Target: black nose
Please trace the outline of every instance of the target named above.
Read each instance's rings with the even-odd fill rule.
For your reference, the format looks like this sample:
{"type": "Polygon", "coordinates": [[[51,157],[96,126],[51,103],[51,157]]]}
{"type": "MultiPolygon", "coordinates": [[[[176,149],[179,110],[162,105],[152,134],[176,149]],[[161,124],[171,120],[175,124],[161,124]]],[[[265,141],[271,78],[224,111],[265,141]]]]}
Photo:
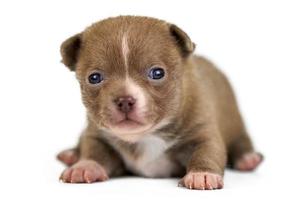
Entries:
{"type": "Polygon", "coordinates": [[[117,98],[114,102],[116,103],[117,107],[121,112],[126,113],[127,113],[133,110],[134,105],[136,101],[133,97],[129,96],[125,96],[117,98]]]}

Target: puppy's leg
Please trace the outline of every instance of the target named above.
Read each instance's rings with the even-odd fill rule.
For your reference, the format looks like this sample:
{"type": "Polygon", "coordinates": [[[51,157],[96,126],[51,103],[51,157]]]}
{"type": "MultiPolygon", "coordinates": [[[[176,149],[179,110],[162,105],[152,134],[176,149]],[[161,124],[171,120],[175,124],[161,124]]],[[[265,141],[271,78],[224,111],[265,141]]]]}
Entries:
{"type": "Polygon", "coordinates": [[[81,136],[80,145],[80,154],[79,161],[70,167],[65,170],[62,174],[60,178],[62,181],[70,183],[88,183],[107,180],[111,176],[116,176],[121,175],[125,170],[122,161],[114,150],[106,143],[99,138],[87,135],[81,136]]]}
{"type": "Polygon", "coordinates": [[[248,135],[244,132],[242,132],[234,142],[230,145],[229,150],[229,165],[235,169],[242,171],[251,171],[253,170],[262,162],[263,158],[262,154],[255,152],[251,141],[248,135]]]}
{"type": "Polygon", "coordinates": [[[182,179],[179,184],[189,189],[209,190],[214,189],[219,189],[223,187],[223,175],[226,162],[226,156],[224,144],[220,138],[211,136],[199,141],[196,145],[187,166],[187,173],[182,179]]]}
{"type": "Polygon", "coordinates": [[[77,148],[73,148],[71,149],[67,149],[62,151],[57,155],[57,159],[59,160],[68,166],[70,166],[76,163],[79,159],[79,149],[77,148]]]}

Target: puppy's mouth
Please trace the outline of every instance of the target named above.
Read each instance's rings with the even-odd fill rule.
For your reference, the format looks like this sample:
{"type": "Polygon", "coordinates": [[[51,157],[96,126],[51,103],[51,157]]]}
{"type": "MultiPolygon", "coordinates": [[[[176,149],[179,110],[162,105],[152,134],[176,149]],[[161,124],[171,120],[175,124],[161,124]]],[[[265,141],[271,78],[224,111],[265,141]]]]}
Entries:
{"type": "Polygon", "coordinates": [[[117,122],[116,122],[115,126],[119,127],[120,128],[133,128],[141,126],[144,126],[144,124],[138,121],[131,119],[127,117],[125,118],[124,119],[117,122]]]}
{"type": "Polygon", "coordinates": [[[117,117],[116,122],[115,120],[114,126],[120,129],[124,129],[133,130],[140,127],[145,126],[145,122],[142,121],[139,116],[135,115],[133,116],[129,114],[123,114],[123,116],[121,116],[117,117]]]}
{"type": "Polygon", "coordinates": [[[138,134],[138,135],[149,130],[150,130],[153,125],[153,123],[149,122],[148,121],[144,115],[136,113],[137,112],[131,112],[133,113],[122,114],[118,113],[114,113],[115,115],[114,114],[109,122],[108,121],[107,128],[109,129],[114,133],[120,136],[123,135],[129,135],[138,134]]]}

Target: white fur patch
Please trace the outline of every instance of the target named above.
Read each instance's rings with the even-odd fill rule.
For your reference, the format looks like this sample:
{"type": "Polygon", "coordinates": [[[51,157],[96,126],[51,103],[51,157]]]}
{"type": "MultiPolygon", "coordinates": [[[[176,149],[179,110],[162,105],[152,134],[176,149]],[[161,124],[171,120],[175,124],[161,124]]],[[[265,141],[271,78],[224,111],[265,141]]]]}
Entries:
{"type": "Polygon", "coordinates": [[[137,150],[139,153],[139,157],[135,158],[130,155],[120,152],[123,158],[127,168],[140,175],[148,177],[170,177],[171,174],[174,168],[174,162],[173,164],[164,152],[175,143],[167,143],[162,139],[156,136],[148,135],[143,138],[137,142],[137,150]]]}
{"type": "Polygon", "coordinates": [[[126,77],[125,83],[126,93],[131,96],[135,98],[137,100],[136,105],[137,103],[137,110],[140,112],[144,112],[146,108],[146,97],[143,89],[130,78],[128,77],[126,77]]]}
{"type": "Polygon", "coordinates": [[[127,34],[125,33],[122,38],[122,43],[121,47],[122,45],[121,49],[122,47],[122,52],[124,60],[126,73],[126,76],[128,76],[128,59],[129,49],[127,39],[127,34]]]}

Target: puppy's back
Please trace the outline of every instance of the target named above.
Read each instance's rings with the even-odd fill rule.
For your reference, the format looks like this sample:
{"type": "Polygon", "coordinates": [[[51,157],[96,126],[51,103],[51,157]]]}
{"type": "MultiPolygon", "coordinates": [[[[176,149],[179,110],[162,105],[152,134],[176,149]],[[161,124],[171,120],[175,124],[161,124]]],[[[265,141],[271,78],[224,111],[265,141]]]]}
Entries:
{"type": "Polygon", "coordinates": [[[240,134],[245,132],[245,128],[240,114],[235,96],[232,88],[226,76],[207,59],[198,55],[193,57],[195,67],[198,74],[197,76],[199,81],[200,86],[205,93],[206,99],[212,107],[213,114],[216,120],[223,138],[226,145],[227,146],[233,142],[240,134]]]}

